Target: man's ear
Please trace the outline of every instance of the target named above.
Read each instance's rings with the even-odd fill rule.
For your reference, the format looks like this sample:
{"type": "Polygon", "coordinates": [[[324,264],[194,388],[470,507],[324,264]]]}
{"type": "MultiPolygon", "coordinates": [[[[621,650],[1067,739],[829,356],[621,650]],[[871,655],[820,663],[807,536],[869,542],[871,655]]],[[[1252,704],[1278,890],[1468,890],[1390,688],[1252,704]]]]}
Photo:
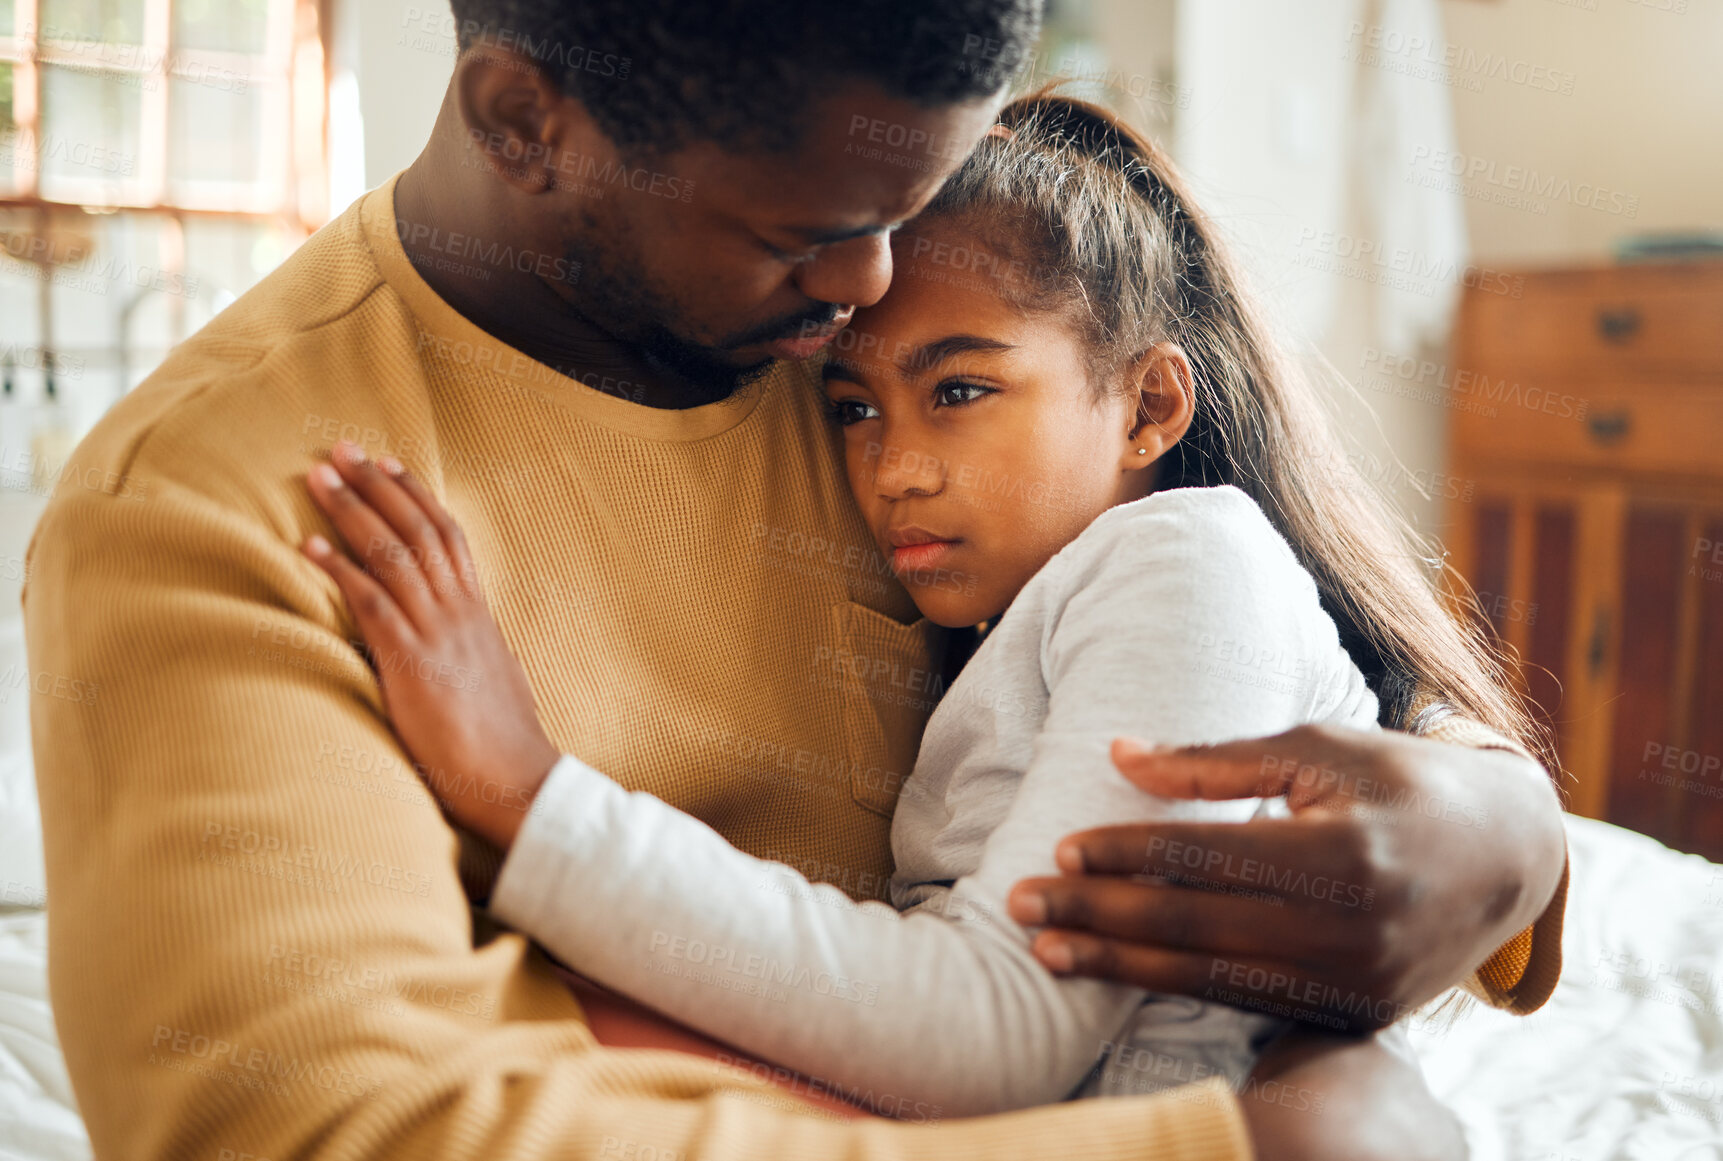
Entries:
{"type": "Polygon", "coordinates": [[[456,100],[467,142],[468,162],[523,193],[534,194],[555,188],[559,169],[569,158],[595,155],[601,162],[613,147],[578,101],[568,96],[536,62],[520,53],[482,43],[460,54],[455,81],[456,100]]]}
{"type": "Polygon", "coordinates": [[[1135,391],[1138,405],[1132,419],[1122,465],[1127,470],[1146,467],[1156,462],[1184,436],[1193,420],[1195,407],[1194,373],[1185,352],[1175,343],[1165,342],[1155,345],[1138,357],[1126,372],[1128,388],[1135,391]]]}

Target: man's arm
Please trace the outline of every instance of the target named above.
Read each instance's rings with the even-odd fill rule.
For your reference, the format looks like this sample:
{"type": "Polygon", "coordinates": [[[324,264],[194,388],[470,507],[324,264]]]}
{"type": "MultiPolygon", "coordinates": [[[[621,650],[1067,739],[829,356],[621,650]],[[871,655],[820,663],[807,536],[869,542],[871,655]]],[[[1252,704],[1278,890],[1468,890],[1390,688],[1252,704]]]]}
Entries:
{"type": "MultiPolygon", "coordinates": [[[[1549,999],[1559,981],[1562,965],[1562,938],[1569,874],[1564,830],[1561,854],[1561,873],[1553,895],[1537,918],[1499,947],[1461,986],[1491,1005],[1525,1015],[1538,1009],[1549,999]]],[[[1502,750],[1519,756],[1527,763],[1537,785],[1550,784],[1544,768],[1530,752],[1494,730],[1456,714],[1448,714],[1421,735],[1450,745],[1490,750],[1502,750]]],[[[1541,855],[1543,866],[1554,865],[1553,852],[1541,855]]]]}
{"type": "Polygon", "coordinates": [[[1547,775],[1523,753],[1462,747],[1389,732],[1370,734],[1330,727],[1305,727],[1271,738],[1214,747],[1156,752],[1118,743],[1114,759],[1128,778],[1152,794],[1199,798],[1287,794],[1294,818],[1250,821],[1232,829],[1172,823],[1106,828],[1069,836],[1060,846],[1061,878],[1026,880],[1012,894],[1013,915],[1023,922],[1042,917],[1061,930],[1042,933],[1035,950],[1050,967],[1165,991],[1219,999],[1332,1027],[1377,1028],[1398,1019],[1453,986],[1475,979],[1484,997],[1525,1012],[1542,1004],[1557,977],[1567,858],[1559,804],[1547,775]],[[1132,882],[1130,876],[1191,874],[1193,856],[1205,878],[1230,888],[1227,898],[1173,882],[1132,882]]]}
{"type": "Polygon", "coordinates": [[[1236,1158],[1250,1151],[1236,1103],[1227,1093],[1206,1106],[1158,1098],[1095,1102],[955,1124],[835,1123],[744,1073],[681,1054],[601,1050],[565,989],[520,936],[501,935],[474,949],[472,918],[456,874],[457,843],[391,735],[373,676],[350,644],[333,587],[295,548],[317,521],[277,456],[184,440],[144,446],[109,455],[143,491],[64,484],[36,534],[25,601],[32,672],[32,716],[52,900],[50,979],[65,1058],[97,1155],[107,1158],[551,1158],[990,1158],[1050,1156],[1236,1158]]]}

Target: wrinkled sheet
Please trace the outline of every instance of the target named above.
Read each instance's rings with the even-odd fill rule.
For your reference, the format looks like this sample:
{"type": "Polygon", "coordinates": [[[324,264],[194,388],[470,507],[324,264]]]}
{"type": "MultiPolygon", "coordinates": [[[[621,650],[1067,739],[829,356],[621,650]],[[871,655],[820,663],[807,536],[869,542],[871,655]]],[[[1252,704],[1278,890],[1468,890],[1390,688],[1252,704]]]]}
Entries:
{"type": "Polygon", "coordinates": [[[65,1071],[46,993],[46,913],[39,910],[0,910],[0,1157],[10,1161],[82,1161],[90,1156],[90,1148],[65,1071]]]}
{"type": "Polygon", "coordinates": [[[1592,820],[1568,818],[1571,872],[1562,980],[1547,1006],[1528,1017],[1514,1017],[1476,1004],[1449,1028],[1434,1020],[1415,1022],[1410,1035],[1434,1092],[1462,1117],[1475,1161],[1723,1161],[1723,866],[1672,851],[1644,836],[1592,820]]]}

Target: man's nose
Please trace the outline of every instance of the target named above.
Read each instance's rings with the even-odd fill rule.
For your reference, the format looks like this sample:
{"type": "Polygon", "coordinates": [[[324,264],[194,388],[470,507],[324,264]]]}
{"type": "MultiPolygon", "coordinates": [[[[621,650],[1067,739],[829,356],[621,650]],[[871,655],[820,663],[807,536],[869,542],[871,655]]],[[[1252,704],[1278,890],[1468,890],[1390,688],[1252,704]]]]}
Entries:
{"type": "Polygon", "coordinates": [[[873,475],[873,485],[876,495],[885,499],[895,500],[914,495],[928,496],[937,494],[943,489],[947,465],[935,454],[887,436],[881,443],[870,445],[867,450],[873,475]]]}
{"type": "Polygon", "coordinates": [[[889,235],[883,232],[855,238],[828,246],[814,260],[797,267],[796,282],[803,295],[818,301],[853,305],[859,308],[873,305],[883,297],[890,284],[893,268],[889,235]]]}

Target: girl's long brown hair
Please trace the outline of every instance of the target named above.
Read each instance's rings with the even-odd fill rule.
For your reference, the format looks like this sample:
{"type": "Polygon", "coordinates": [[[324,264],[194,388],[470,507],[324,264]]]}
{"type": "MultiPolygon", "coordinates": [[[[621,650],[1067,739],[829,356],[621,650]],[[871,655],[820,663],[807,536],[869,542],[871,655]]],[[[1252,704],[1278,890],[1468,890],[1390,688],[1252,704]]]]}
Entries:
{"type": "Polygon", "coordinates": [[[1380,698],[1382,725],[1420,732],[1448,713],[1459,712],[1525,745],[1555,771],[1553,749],[1511,688],[1505,669],[1476,624],[1444,609],[1435,581],[1450,571],[1345,456],[1321,393],[1297,364],[1283,355],[1211,222],[1195,207],[1173,163],[1152,143],[1099,106],[1044,90],[1009,103],[999,117],[1006,131],[985,138],[923,215],[957,221],[1011,261],[1013,292],[1039,305],[1068,307],[1088,338],[1098,383],[1155,343],[1175,342],[1187,355],[1195,375],[1196,415],[1186,435],[1158,464],[1157,488],[1235,485],[1255,500],[1312,576],[1347,650],[1380,698]]]}

